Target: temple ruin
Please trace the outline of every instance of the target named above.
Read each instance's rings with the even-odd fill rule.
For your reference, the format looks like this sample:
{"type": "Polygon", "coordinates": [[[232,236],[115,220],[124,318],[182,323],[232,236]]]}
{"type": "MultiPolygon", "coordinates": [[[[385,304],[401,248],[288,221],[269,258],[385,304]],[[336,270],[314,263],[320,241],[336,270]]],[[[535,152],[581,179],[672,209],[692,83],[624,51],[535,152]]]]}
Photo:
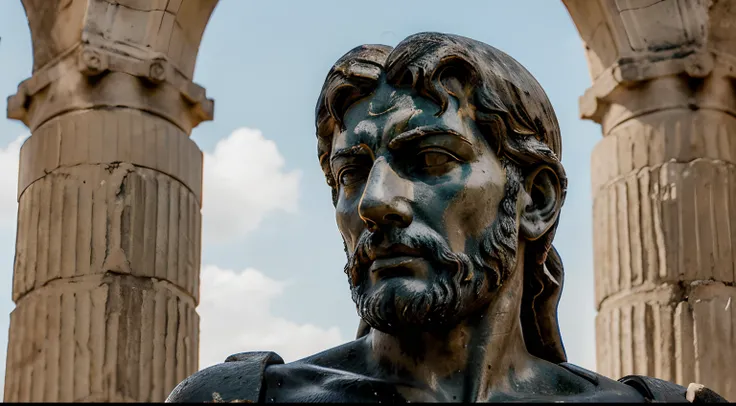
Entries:
{"type": "MultiPolygon", "coordinates": [[[[33,133],[21,149],[18,191],[18,225],[12,294],[16,307],[11,316],[4,399],[8,402],[37,401],[162,401],[177,383],[197,370],[199,323],[196,309],[199,287],[202,187],[202,153],[189,136],[193,127],[213,117],[213,102],[192,79],[200,40],[217,0],[23,0],[33,43],[33,73],[8,100],[8,117],[24,122],[33,133]]],[[[736,208],[736,141],[729,140],[736,132],[736,3],[726,0],[563,0],[584,43],[593,85],[580,98],[581,117],[600,123],[604,135],[591,156],[594,217],[596,324],[598,373],[617,378],[627,374],[644,374],[680,383],[701,382],[730,400],[736,400],[736,383],[730,378],[736,368],[735,278],[736,268],[736,208]]]]}
{"type": "Polygon", "coordinates": [[[16,307],[11,316],[4,399],[8,402],[43,401],[162,402],[177,383],[198,369],[199,320],[195,308],[198,300],[201,232],[202,153],[189,136],[193,127],[213,117],[213,101],[206,98],[205,90],[191,81],[200,40],[217,0],[23,0],[33,40],[33,76],[19,85],[18,93],[8,99],[8,117],[23,121],[33,132],[20,152],[18,228],[12,294],[16,307]]]}
{"type": "Polygon", "coordinates": [[[648,375],[686,385],[691,382],[703,383],[729,400],[736,400],[736,385],[731,377],[736,367],[736,314],[731,303],[735,296],[736,248],[736,141],[730,140],[736,133],[736,93],[734,89],[736,62],[736,3],[728,0],[563,0],[584,42],[593,84],[580,99],[581,117],[600,123],[604,137],[595,148],[591,159],[594,229],[597,371],[612,378],[632,374],[648,375]]]}

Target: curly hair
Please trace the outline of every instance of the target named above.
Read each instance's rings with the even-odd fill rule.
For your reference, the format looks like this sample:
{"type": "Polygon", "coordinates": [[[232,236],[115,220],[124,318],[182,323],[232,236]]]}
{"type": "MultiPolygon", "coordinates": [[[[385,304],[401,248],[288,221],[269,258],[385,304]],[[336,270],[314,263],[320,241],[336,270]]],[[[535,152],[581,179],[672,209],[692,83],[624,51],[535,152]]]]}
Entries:
{"type": "MultiPolygon", "coordinates": [[[[395,87],[410,87],[419,94],[437,103],[443,113],[453,93],[447,89],[445,80],[451,77],[460,81],[467,94],[467,101],[474,106],[476,123],[490,146],[495,149],[507,170],[507,193],[518,190],[525,175],[541,165],[549,166],[556,174],[561,186],[560,203],[564,203],[567,180],[561,161],[561,138],[559,125],[549,99],[539,83],[521,64],[505,53],[482,42],[455,35],[439,33],[420,33],[408,37],[394,48],[383,45],[364,45],[354,48],[339,59],[328,73],[316,106],[316,127],[319,161],[332,192],[333,204],[337,203],[337,185],[329,166],[332,139],[336,133],[344,131],[343,115],[353,103],[373,93],[382,79],[395,87]]],[[[521,318],[523,334],[528,351],[533,355],[554,362],[565,362],[566,358],[557,320],[557,310],[564,278],[562,262],[552,243],[560,217],[545,234],[527,246],[521,318]]],[[[496,250],[491,245],[500,244],[515,253],[518,240],[514,224],[502,224],[501,234],[494,237],[492,244],[483,244],[486,256],[493,261],[496,250]]],[[[516,215],[515,199],[503,199],[500,210],[516,215]]]]}

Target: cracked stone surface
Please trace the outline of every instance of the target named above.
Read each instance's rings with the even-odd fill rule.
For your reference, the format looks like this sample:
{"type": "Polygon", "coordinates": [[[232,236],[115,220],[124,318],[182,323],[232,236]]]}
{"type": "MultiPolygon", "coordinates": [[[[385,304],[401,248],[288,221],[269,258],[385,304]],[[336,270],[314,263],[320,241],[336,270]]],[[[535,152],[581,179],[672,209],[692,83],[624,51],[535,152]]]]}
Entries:
{"type": "Polygon", "coordinates": [[[736,146],[736,94],[732,83],[735,75],[736,26],[730,23],[736,18],[736,6],[729,0],[563,0],[584,42],[593,84],[580,99],[581,116],[601,124],[604,137],[593,150],[591,174],[593,195],[595,297],[598,314],[596,322],[598,372],[615,378],[632,373],[652,376],[687,386],[694,381],[731,400],[736,400],[736,383],[731,379],[736,370],[736,313],[730,303],[736,296],[736,146]]]}
{"type": "Polygon", "coordinates": [[[199,320],[196,310],[199,286],[202,180],[202,153],[188,135],[200,121],[211,119],[213,105],[202,88],[191,82],[200,39],[217,0],[114,0],[23,0],[30,26],[34,55],[33,76],[19,85],[19,92],[8,99],[8,117],[23,121],[33,132],[21,149],[18,191],[18,227],[12,293],[16,306],[11,315],[4,400],[10,402],[44,401],[162,402],[177,383],[198,369],[199,320]]]}

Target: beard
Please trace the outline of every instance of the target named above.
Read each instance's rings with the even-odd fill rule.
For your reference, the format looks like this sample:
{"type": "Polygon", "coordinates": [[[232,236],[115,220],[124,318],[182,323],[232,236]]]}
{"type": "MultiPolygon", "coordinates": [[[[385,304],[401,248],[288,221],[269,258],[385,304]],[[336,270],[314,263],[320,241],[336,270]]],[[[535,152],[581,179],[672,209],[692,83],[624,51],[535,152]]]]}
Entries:
{"type": "Polygon", "coordinates": [[[349,277],[352,297],[360,317],[371,327],[389,334],[410,330],[419,331],[430,331],[447,328],[456,325],[478,310],[489,305],[493,298],[493,292],[497,290],[515,266],[517,243],[516,198],[519,186],[517,182],[507,182],[505,196],[500,205],[497,217],[478,242],[466,248],[471,254],[453,252],[443,237],[433,230],[421,224],[413,223],[408,228],[371,232],[366,231],[360,237],[353,252],[348,252],[348,261],[344,269],[349,277]],[[393,244],[401,244],[418,251],[424,260],[429,262],[432,269],[427,280],[411,278],[391,278],[374,285],[370,284],[367,267],[371,251],[382,242],[393,244]]]}

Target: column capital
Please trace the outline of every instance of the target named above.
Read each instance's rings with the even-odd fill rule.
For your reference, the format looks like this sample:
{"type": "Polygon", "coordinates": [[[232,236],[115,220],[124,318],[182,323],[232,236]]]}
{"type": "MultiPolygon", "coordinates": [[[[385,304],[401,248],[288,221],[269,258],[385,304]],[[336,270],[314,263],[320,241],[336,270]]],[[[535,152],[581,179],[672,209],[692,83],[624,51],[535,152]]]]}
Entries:
{"type": "Polygon", "coordinates": [[[704,82],[731,82],[736,76],[736,31],[730,30],[730,21],[736,20],[736,9],[723,0],[702,1],[680,0],[563,0],[585,44],[586,55],[593,84],[580,98],[580,113],[582,118],[593,120],[609,128],[627,118],[646,113],[653,109],[709,107],[736,114],[736,101],[730,96],[724,98],[713,85],[699,86],[704,82]],[[654,99],[646,101],[647,106],[638,105],[634,100],[642,100],[642,91],[664,92],[664,88],[674,88],[665,95],[660,94],[653,107],[654,99]],[[678,89],[670,83],[660,86],[651,84],[663,78],[679,78],[684,84],[678,89]],[[624,113],[611,105],[622,105],[628,112],[624,113]],[[610,112],[617,117],[611,122],[606,122],[610,112]],[[694,78],[695,87],[685,83],[694,78]]]}
{"type": "Polygon", "coordinates": [[[31,31],[34,55],[33,76],[20,84],[17,93],[8,98],[8,117],[22,121],[33,130],[58,114],[75,110],[111,107],[128,107],[148,112],[165,118],[189,133],[199,123],[213,118],[214,102],[206,97],[205,89],[191,82],[199,44],[206,24],[218,0],[23,0],[31,31]]]}

